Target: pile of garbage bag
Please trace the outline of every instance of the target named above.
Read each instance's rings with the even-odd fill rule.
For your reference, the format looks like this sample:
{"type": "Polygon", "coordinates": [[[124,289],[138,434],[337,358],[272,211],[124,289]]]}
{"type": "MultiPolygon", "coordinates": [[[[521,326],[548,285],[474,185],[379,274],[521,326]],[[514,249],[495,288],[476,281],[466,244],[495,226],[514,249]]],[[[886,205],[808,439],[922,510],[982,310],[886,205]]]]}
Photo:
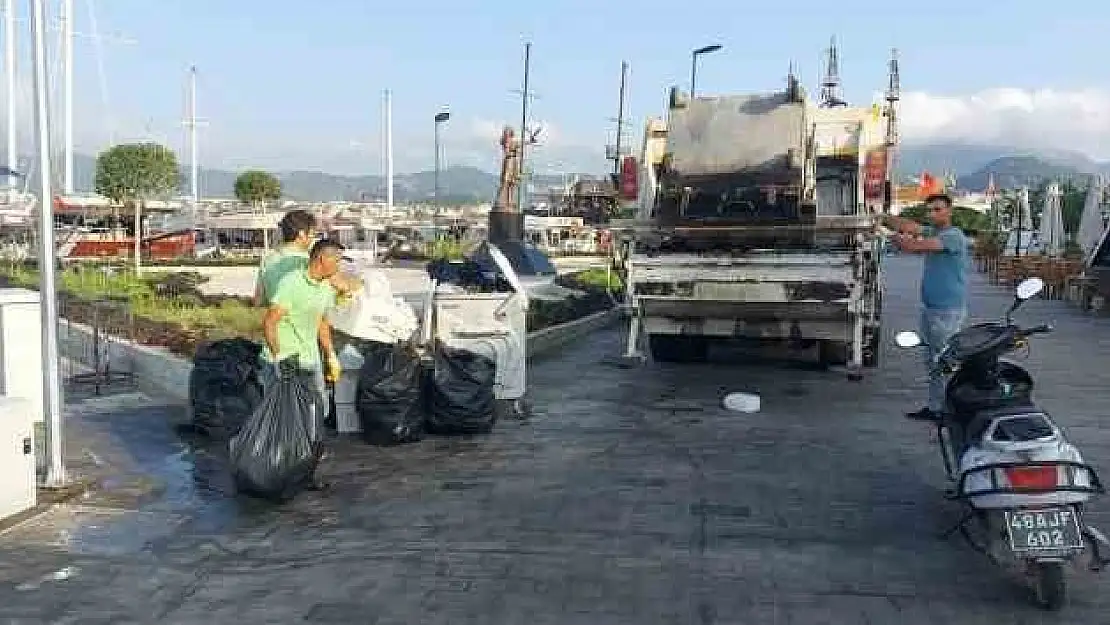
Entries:
{"type": "Polygon", "coordinates": [[[319,459],[320,419],[326,409],[323,398],[315,389],[311,373],[299,370],[293,358],[279,363],[279,379],[267,391],[261,403],[229,442],[229,457],[232,476],[237,489],[241,493],[280,502],[290,500],[310,484],[319,459]]]}
{"type": "Polygon", "coordinates": [[[428,411],[427,428],[430,433],[449,435],[464,435],[486,433],[492,430],[496,421],[496,407],[495,386],[497,370],[496,363],[493,359],[473,351],[450,347],[440,343],[433,352],[434,367],[427,381],[428,411]]]}
{"type": "Polygon", "coordinates": [[[422,390],[425,370],[418,354],[411,348],[402,344],[390,344],[372,341],[363,341],[357,346],[363,358],[363,364],[359,372],[356,394],[356,408],[364,441],[378,445],[392,445],[416,442],[423,438],[425,430],[425,403],[422,390]]]}
{"type": "Polygon", "coordinates": [[[399,445],[422,440],[426,432],[442,435],[467,435],[491,432],[496,420],[496,404],[495,391],[497,368],[494,360],[484,355],[439,344],[429,361],[424,361],[411,345],[360,341],[348,345],[345,350],[357,349],[362,358],[355,394],[355,406],[363,439],[368,443],[378,445],[399,445]]]}
{"type": "Polygon", "coordinates": [[[262,402],[262,387],[259,376],[261,344],[242,338],[231,338],[203,344],[198,347],[190,375],[188,392],[193,430],[197,433],[217,440],[226,440],[236,435],[245,421],[262,402]]]}

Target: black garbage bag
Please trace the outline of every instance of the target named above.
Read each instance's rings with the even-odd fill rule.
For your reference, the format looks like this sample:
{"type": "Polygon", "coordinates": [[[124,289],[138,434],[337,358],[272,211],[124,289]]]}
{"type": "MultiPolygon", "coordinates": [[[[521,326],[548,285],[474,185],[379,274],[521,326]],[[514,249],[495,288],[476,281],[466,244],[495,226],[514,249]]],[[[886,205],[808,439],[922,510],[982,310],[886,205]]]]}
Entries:
{"type": "Polygon", "coordinates": [[[188,392],[192,416],[192,426],[195,433],[220,440],[226,440],[236,435],[244,422],[254,411],[262,401],[262,387],[259,376],[261,344],[242,338],[233,338],[203,344],[198,347],[190,375],[188,392]]]}
{"type": "Polygon", "coordinates": [[[403,346],[370,341],[363,341],[360,346],[360,351],[365,361],[360,371],[356,389],[356,409],[361,426],[363,439],[368,443],[378,445],[394,445],[415,442],[423,439],[425,409],[422,390],[423,367],[417,354],[403,346]]]}
{"type": "Polygon", "coordinates": [[[276,501],[288,501],[307,486],[312,478],[318,462],[319,421],[326,408],[323,398],[315,388],[311,373],[298,370],[294,358],[279,363],[279,378],[267,392],[259,406],[229,443],[229,462],[236,489],[242,493],[276,501]]]}
{"type": "Polygon", "coordinates": [[[483,355],[470,351],[437,344],[434,357],[434,370],[428,381],[429,409],[427,429],[431,433],[449,435],[479,434],[491,431],[496,421],[496,402],[494,389],[496,372],[496,362],[483,355]]]}

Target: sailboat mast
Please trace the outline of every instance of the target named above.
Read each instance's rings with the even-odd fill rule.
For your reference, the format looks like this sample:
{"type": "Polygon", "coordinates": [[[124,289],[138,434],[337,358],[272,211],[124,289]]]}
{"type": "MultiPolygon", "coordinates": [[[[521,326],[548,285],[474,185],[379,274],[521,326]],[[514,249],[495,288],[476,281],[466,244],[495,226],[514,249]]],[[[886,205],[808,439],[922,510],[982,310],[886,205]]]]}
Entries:
{"type": "Polygon", "coordinates": [[[199,164],[197,130],[197,102],[196,65],[190,67],[189,76],[189,116],[188,120],[189,128],[190,158],[190,183],[193,217],[196,218],[199,204],[199,164]]]}
{"type": "Polygon", "coordinates": [[[73,67],[74,61],[74,23],[75,18],[73,0],[62,0],[62,8],[61,12],[64,84],[63,88],[64,94],[64,169],[63,188],[64,194],[69,195],[73,194],[75,189],[74,176],[74,111],[73,107],[74,85],[73,67]]]}
{"type": "MultiPolygon", "coordinates": [[[[18,157],[17,152],[16,101],[16,64],[15,21],[15,0],[4,0],[4,9],[5,69],[7,96],[7,165],[10,170],[16,170],[18,157]]],[[[16,176],[8,176],[9,190],[9,201],[13,200],[18,182],[16,176]]]]}
{"type": "Polygon", "coordinates": [[[392,215],[394,204],[394,171],[393,148],[392,117],[392,98],[390,90],[385,90],[385,97],[386,152],[386,166],[387,164],[386,181],[387,186],[386,193],[386,201],[389,214],[392,215]]]}

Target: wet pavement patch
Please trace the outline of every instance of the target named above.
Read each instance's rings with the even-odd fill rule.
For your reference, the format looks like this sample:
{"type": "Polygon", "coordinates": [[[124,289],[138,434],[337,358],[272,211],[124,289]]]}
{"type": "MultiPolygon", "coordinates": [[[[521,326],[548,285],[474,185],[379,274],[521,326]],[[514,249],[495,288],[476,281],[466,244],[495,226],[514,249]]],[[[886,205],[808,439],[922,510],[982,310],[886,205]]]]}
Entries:
{"type": "Polygon", "coordinates": [[[184,518],[173,515],[139,511],[89,507],[64,504],[59,505],[0,534],[0,548],[39,547],[61,549],[73,554],[115,556],[134,554],[149,550],[153,542],[171,537],[184,518]]]}

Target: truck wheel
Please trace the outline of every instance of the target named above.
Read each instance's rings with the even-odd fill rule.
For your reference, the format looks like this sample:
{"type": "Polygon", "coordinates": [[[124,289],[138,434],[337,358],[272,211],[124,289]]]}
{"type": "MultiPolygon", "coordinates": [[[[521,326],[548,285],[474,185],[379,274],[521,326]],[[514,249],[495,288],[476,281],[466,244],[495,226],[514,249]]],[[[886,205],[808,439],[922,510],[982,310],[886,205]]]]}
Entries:
{"type": "Polygon", "coordinates": [[[818,343],[818,361],[821,366],[826,367],[845,365],[849,362],[850,350],[850,343],[839,341],[823,340],[818,343]]]}
{"type": "Polygon", "coordinates": [[[649,348],[653,359],[657,362],[670,362],[679,363],[704,361],[708,354],[708,342],[706,338],[701,336],[661,335],[649,335],[649,348]]]}
{"type": "Polygon", "coordinates": [[[878,368],[881,358],[881,327],[876,326],[864,329],[862,364],[864,368],[878,368]]]}

